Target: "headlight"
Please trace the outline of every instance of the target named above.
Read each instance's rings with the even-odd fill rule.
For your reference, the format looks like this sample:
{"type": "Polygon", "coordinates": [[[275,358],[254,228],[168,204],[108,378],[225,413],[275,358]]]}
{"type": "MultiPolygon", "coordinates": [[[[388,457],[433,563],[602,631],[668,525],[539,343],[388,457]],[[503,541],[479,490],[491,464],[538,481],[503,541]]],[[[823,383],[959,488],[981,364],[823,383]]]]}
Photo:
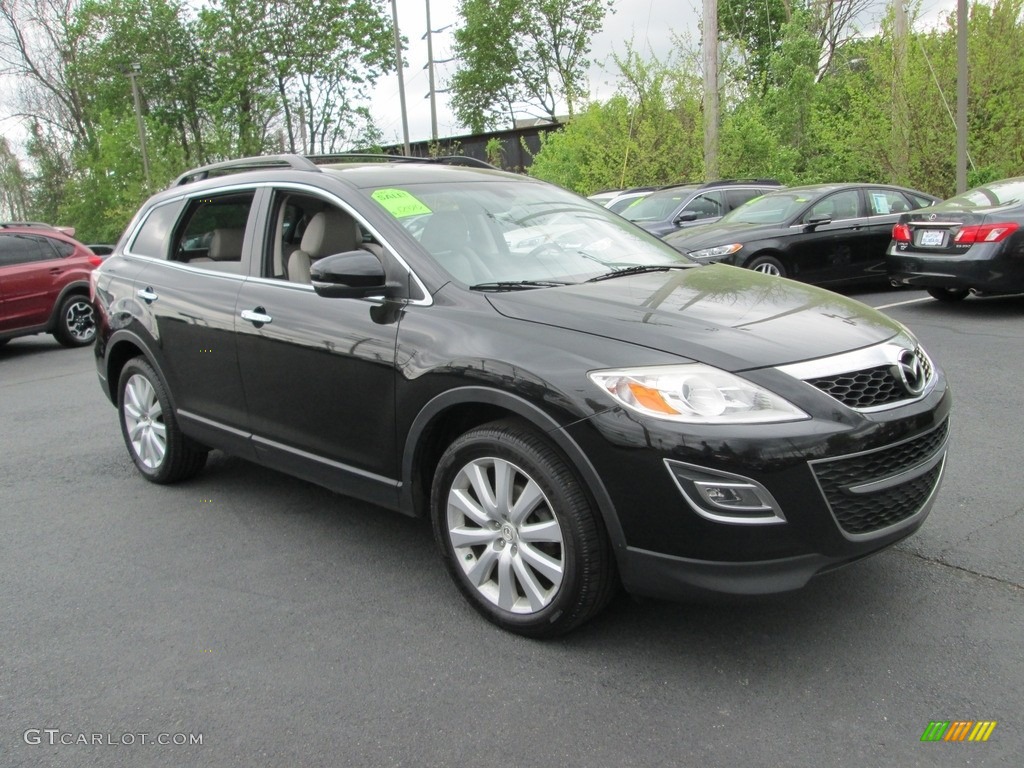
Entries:
{"type": "Polygon", "coordinates": [[[699,250],[687,253],[690,257],[696,259],[719,258],[735,253],[742,249],[743,245],[739,243],[733,243],[699,250]]]}
{"type": "Polygon", "coordinates": [[[781,397],[743,378],[709,366],[696,363],[642,368],[592,371],[588,375],[593,382],[621,405],[644,415],[672,421],[709,424],[767,423],[798,420],[808,418],[807,414],[781,397]]]}

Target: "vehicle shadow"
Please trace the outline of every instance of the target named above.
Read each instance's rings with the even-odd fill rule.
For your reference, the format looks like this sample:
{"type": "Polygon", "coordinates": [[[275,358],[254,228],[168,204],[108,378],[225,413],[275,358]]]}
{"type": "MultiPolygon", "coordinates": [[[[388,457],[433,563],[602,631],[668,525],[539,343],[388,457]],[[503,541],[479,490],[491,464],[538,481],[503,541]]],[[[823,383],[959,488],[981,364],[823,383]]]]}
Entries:
{"type": "MultiPolygon", "coordinates": [[[[316,540],[310,559],[348,564],[343,577],[348,587],[365,595],[392,623],[401,622],[409,632],[431,631],[460,643],[473,638],[495,649],[534,653],[553,659],[568,653],[597,660],[640,654],[694,668],[710,663],[718,674],[733,674],[756,666],[785,673],[785,667],[801,668],[807,654],[819,652],[826,662],[834,653],[837,663],[856,664],[890,652],[884,627],[892,627],[895,613],[904,613],[912,624],[915,610],[931,601],[929,586],[910,572],[918,565],[912,556],[891,551],[815,579],[803,589],[782,595],[677,603],[636,599],[622,593],[594,620],[560,639],[533,642],[488,625],[463,599],[440,562],[429,523],[355,501],[310,484],[215,452],[207,470],[188,484],[237,501],[228,512],[243,529],[286,530],[296,548],[316,540]]],[[[314,594],[331,595],[332,583],[305,585],[314,594]]],[[[296,549],[292,556],[306,556],[296,549]]]]}

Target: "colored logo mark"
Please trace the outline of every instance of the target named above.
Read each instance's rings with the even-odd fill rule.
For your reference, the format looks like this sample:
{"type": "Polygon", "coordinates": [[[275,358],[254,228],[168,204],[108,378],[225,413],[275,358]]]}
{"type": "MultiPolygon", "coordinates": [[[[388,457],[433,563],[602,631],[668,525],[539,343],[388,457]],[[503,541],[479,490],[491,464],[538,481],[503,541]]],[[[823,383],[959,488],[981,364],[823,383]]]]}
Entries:
{"type": "Polygon", "coordinates": [[[923,733],[920,740],[924,742],[949,741],[955,741],[960,742],[965,741],[980,742],[987,741],[997,725],[997,721],[930,721],[923,733]]]}

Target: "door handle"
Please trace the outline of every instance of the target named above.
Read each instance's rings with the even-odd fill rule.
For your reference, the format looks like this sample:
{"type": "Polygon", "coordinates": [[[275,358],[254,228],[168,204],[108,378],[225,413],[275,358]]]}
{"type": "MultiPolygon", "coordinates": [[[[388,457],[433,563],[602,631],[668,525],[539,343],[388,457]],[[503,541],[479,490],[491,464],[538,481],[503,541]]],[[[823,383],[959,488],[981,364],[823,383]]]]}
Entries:
{"type": "Polygon", "coordinates": [[[266,313],[265,308],[260,306],[252,310],[242,310],[240,314],[242,319],[252,323],[258,328],[265,324],[272,323],[272,317],[266,313]]]}
{"type": "Polygon", "coordinates": [[[147,303],[151,303],[159,298],[157,293],[154,292],[152,288],[147,286],[146,288],[138,290],[137,293],[138,297],[147,303]]]}

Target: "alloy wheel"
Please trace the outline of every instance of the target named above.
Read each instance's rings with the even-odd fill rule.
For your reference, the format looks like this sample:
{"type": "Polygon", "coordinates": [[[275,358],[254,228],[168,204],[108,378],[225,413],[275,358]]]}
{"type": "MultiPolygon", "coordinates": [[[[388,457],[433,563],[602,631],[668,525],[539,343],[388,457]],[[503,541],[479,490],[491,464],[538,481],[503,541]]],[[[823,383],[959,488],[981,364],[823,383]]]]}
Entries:
{"type": "Polygon", "coordinates": [[[562,531],[548,499],[536,481],[520,468],[505,459],[484,457],[469,462],[457,473],[448,492],[447,507],[447,531],[456,559],[470,583],[482,597],[500,609],[516,614],[535,614],[550,604],[562,583],[565,565],[565,550],[562,531]]]}
{"type": "Polygon", "coordinates": [[[163,462],[167,449],[166,427],[163,420],[163,411],[156,391],[151,382],[144,376],[137,374],[130,377],[126,383],[124,391],[124,419],[128,438],[135,454],[145,467],[156,470],[163,462]]]}

